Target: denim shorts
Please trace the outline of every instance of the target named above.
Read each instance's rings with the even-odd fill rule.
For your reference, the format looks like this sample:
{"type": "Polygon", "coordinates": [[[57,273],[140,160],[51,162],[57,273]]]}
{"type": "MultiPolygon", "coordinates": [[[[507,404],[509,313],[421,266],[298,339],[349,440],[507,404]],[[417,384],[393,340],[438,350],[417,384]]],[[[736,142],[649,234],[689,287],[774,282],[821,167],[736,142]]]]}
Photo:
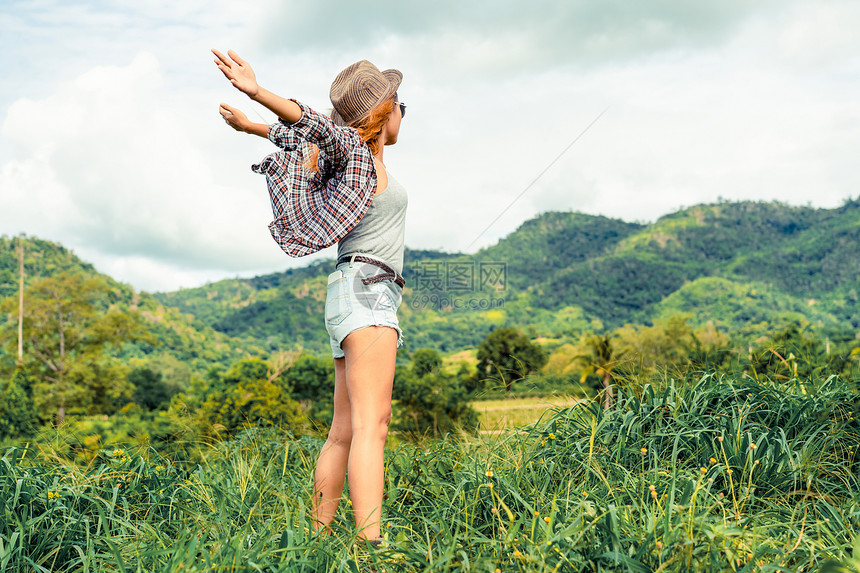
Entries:
{"type": "Polygon", "coordinates": [[[397,311],[402,299],[402,290],[391,278],[375,283],[364,285],[361,279],[385,273],[380,267],[367,263],[346,261],[338,265],[335,271],[328,276],[328,281],[325,308],[325,320],[334,359],[345,356],[340,344],[348,334],[368,326],[387,326],[395,329],[398,335],[397,348],[403,345],[403,336],[397,318],[397,311]]]}

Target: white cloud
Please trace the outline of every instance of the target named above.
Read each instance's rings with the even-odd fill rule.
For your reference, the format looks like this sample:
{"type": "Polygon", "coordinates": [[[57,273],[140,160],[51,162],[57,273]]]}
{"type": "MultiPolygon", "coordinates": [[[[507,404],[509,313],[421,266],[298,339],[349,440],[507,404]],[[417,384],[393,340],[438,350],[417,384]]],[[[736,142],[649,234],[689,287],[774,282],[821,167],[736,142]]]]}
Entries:
{"type": "Polygon", "coordinates": [[[270,143],[230,131],[215,114],[218,101],[233,103],[257,118],[272,118],[229,87],[211,63],[208,48],[234,48],[251,62],[264,86],[317,107],[328,107],[327,88],[336,71],[361,57],[405,72],[400,96],[410,105],[398,145],[386,151],[386,162],[411,195],[406,244],[412,248],[477,249],[516,229],[526,219],[548,209],[575,210],[632,220],[652,220],[676,208],[718,199],[773,199],[831,207],[858,193],[860,178],[854,167],[860,139],[860,34],[860,4],[847,1],[692,2],[673,0],[639,3],[604,1],[467,2],[446,0],[430,4],[265,1],[251,5],[217,1],[82,4],[47,0],[15,3],[0,18],[0,46],[13,57],[0,92],[0,111],[5,115],[0,142],[0,232],[24,232],[62,241],[103,270],[143,288],[166,289],[222,276],[245,275],[307,264],[311,259],[289,259],[277,249],[265,226],[271,217],[263,179],[247,168],[272,150],[270,143]],[[483,230],[606,105],[609,112],[482,236],[483,230]]]}
{"type": "Polygon", "coordinates": [[[633,3],[623,0],[580,1],[533,0],[527,4],[513,0],[498,0],[491,2],[464,2],[460,0],[441,0],[431,3],[407,3],[386,0],[365,2],[274,3],[269,5],[272,16],[261,23],[262,42],[269,50],[283,50],[286,55],[309,48],[318,51],[350,52],[390,41],[392,37],[408,38],[436,49],[425,54],[426,61],[434,60],[442,67],[455,68],[464,66],[463,59],[479,65],[471,69],[484,75],[488,61],[493,60],[508,74],[525,69],[543,71],[549,67],[571,62],[592,63],[631,58],[680,47],[709,45],[724,39],[751,13],[779,4],[773,1],[741,2],[666,0],[633,3]],[[448,51],[457,51],[457,58],[444,58],[448,51]]]}
{"type": "Polygon", "coordinates": [[[243,162],[243,182],[253,180],[257,193],[217,179],[217,164],[225,158],[216,156],[200,122],[210,123],[212,132],[227,137],[233,134],[216,121],[215,103],[210,103],[211,112],[195,111],[184,101],[179,109],[164,103],[170,101],[157,60],[151,54],[141,53],[126,67],[100,67],[89,71],[43,100],[22,100],[11,106],[1,133],[14,144],[15,158],[4,164],[0,181],[0,225],[7,229],[20,229],[68,241],[76,246],[124,257],[150,257],[189,268],[240,270],[278,263],[272,252],[253,248],[258,239],[269,236],[264,223],[271,218],[263,178],[249,173],[250,158],[243,162]]]}

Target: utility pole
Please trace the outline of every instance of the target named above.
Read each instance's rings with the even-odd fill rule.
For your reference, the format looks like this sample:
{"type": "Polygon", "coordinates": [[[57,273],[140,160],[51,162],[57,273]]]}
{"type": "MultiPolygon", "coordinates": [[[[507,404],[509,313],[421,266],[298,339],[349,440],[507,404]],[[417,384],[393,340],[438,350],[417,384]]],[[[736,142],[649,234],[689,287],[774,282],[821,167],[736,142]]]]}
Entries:
{"type": "Polygon", "coordinates": [[[19,365],[23,364],[23,327],[24,305],[24,250],[22,237],[19,235],[18,239],[19,271],[19,306],[18,329],[18,363],[19,365]]]}

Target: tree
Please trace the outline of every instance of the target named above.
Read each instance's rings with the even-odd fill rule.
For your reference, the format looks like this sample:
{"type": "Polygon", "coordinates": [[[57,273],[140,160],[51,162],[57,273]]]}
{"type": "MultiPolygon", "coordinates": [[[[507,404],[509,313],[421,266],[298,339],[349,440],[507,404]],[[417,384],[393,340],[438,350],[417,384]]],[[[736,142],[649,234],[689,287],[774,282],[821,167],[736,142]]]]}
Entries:
{"type": "Polygon", "coordinates": [[[422,377],[439,369],[442,364],[441,356],[434,350],[425,348],[416,350],[412,357],[412,371],[415,376],[422,377]]]}
{"type": "Polygon", "coordinates": [[[614,373],[619,364],[618,355],[613,346],[612,340],[608,334],[590,336],[585,342],[591,353],[577,357],[584,363],[580,382],[584,382],[591,373],[595,374],[601,379],[605,393],[604,408],[608,410],[612,407],[614,400],[612,385],[614,373]]]}
{"type": "Polygon", "coordinates": [[[463,384],[461,376],[453,376],[440,371],[441,359],[436,351],[429,349],[419,349],[413,355],[413,362],[410,369],[398,368],[394,389],[398,422],[395,427],[400,430],[416,434],[423,434],[429,431],[435,436],[461,427],[470,430],[476,429],[478,422],[478,415],[469,403],[467,390],[463,384]]]}
{"type": "Polygon", "coordinates": [[[754,376],[766,376],[778,379],[804,378],[808,379],[823,372],[838,372],[844,368],[850,359],[851,353],[847,346],[840,352],[831,352],[830,336],[826,341],[812,336],[810,332],[801,331],[796,325],[790,325],[761,343],[756,351],[750,353],[750,366],[754,376]]]}
{"type": "Polygon", "coordinates": [[[282,376],[282,383],[290,392],[292,397],[298,400],[307,416],[313,425],[320,427],[331,425],[333,417],[333,400],[335,377],[333,361],[320,359],[310,355],[303,355],[294,361],[282,376]]]}
{"type": "Polygon", "coordinates": [[[147,410],[163,410],[168,407],[172,396],[175,392],[171,392],[169,387],[165,383],[162,374],[145,367],[141,367],[135,369],[130,372],[127,378],[128,382],[134,386],[133,401],[147,410]]]}
{"type": "Polygon", "coordinates": [[[25,373],[20,369],[16,369],[14,376],[5,381],[0,381],[0,439],[25,437],[33,434],[37,422],[37,418],[32,399],[27,392],[29,382],[25,373]]]}
{"type": "MultiPolygon", "coordinates": [[[[151,340],[148,329],[137,311],[125,311],[109,304],[110,286],[102,277],[85,277],[80,273],[69,271],[39,279],[30,285],[23,323],[25,353],[23,366],[34,376],[33,399],[43,417],[55,412],[58,424],[64,420],[68,407],[92,413],[109,413],[130,399],[133,388],[126,380],[125,366],[108,354],[108,349],[133,340],[151,340]]],[[[9,314],[15,309],[17,301],[9,297],[0,304],[0,311],[9,314]]]]}
{"type": "Polygon", "coordinates": [[[323,360],[310,355],[302,355],[289,367],[283,375],[283,384],[288,388],[295,399],[312,403],[328,400],[332,402],[334,387],[334,367],[331,360],[323,360]]]}
{"type": "Polygon", "coordinates": [[[269,364],[265,361],[258,358],[241,360],[233,365],[226,373],[222,374],[216,371],[210,371],[210,391],[197,414],[201,422],[212,434],[221,431],[231,435],[251,425],[267,425],[297,427],[306,422],[300,404],[292,399],[281,381],[271,376],[269,364]]]}
{"type": "Polygon", "coordinates": [[[675,314],[664,320],[656,321],[653,326],[634,326],[628,325],[615,331],[617,354],[630,358],[640,372],[648,372],[660,368],[685,366],[694,355],[703,350],[701,342],[696,336],[688,321],[689,315],[675,314]]]}
{"type": "Polygon", "coordinates": [[[476,376],[478,380],[498,376],[504,380],[506,391],[511,392],[514,381],[523,379],[530,373],[536,371],[545,365],[548,359],[546,352],[538,345],[533,343],[520,331],[514,328],[499,328],[490,333],[479,345],[477,355],[478,363],[476,376]]]}

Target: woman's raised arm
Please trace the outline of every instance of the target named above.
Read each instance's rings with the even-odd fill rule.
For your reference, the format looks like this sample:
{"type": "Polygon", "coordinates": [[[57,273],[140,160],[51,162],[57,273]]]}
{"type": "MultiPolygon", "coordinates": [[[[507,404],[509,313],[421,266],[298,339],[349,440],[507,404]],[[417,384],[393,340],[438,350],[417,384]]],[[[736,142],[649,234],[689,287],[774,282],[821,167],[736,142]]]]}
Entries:
{"type": "Polygon", "coordinates": [[[268,138],[269,125],[251,122],[243,112],[224,103],[220,104],[219,112],[229,126],[238,131],[256,135],[264,138],[268,138]]]}
{"type": "Polygon", "coordinates": [[[259,86],[252,68],[248,63],[241,59],[238,54],[231,50],[227,52],[227,57],[213,49],[212,51],[216,57],[215,62],[217,66],[233,86],[274,113],[281,119],[290,123],[294,123],[300,120],[302,116],[302,110],[295,102],[281,97],[259,86]]]}

